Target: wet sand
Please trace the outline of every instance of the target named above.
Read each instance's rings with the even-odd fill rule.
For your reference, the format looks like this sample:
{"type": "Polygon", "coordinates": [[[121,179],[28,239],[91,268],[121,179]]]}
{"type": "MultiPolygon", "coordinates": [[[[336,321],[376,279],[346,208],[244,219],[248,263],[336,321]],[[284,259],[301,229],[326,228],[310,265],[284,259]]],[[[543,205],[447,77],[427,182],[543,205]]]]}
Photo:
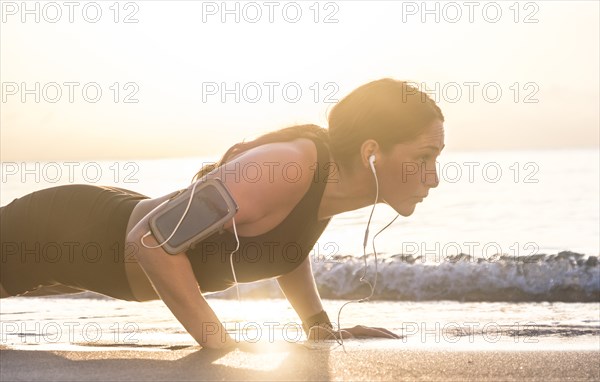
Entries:
{"type": "MultiPolygon", "coordinates": [[[[241,302],[213,299],[211,304],[232,332],[244,345],[230,353],[201,349],[161,302],[133,303],[115,300],[48,298],[2,299],[0,314],[0,381],[47,381],[52,380],[99,381],[266,380],[357,380],[412,381],[417,380],[454,381],[600,381],[600,332],[597,304],[503,304],[438,302],[434,303],[372,302],[367,307],[348,307],[342,326],[368,322],[374,326],[389,328],[403,337],[397,340],[379,339],[346,339],[344,348],[333,342],[317,344],[305,342],[303,334],[294,331],[294,312],[285,300],[249,300],[241,302]],[[262,323],[278,321],[278,325],[267,327],[262,323]],[[239,321],[239,317],[252,317],[254,321],[239,321]]],[[[342,301],[324,300],[328,311],[335,312],[342,301]]]]}
{"type": "Polygon", "coordinates": [[[460,351],[439,347],[431,350],[418,349],[388,340],[369,341],[370,347],[357,341],[347,343],[346,352],[336,344],[320,345],[309,348],[297,343],[273,343],[266,345],[249,345],[245,348],[226,352],[203,349],[197,346],[164,348],[128,349],[105,347],[89,347],[85,350],[76,349],[62,350],[14,350],[6,348],[0,350],[0,381],[20,380],[39,381],[57,380],[76,381],[136,380],[161,381],[205,380],[374,380],[397,381],[431,380],[472,381],[600,381],[600,350],[495,350],[460,347],[460,351]]]}

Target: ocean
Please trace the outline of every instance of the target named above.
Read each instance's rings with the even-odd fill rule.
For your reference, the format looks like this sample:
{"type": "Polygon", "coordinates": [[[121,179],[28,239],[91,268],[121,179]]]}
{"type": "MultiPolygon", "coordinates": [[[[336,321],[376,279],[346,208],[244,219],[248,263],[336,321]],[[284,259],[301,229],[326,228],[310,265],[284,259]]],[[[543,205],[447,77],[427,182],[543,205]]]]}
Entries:
{"type": "MultiPolygon", "coordinates": [[[[375,238],[376,260],[373,248],[373,237],[397,215],[388,205],[378,204],[374,212],[365,258],[362,245],[370,207],[335,216],[310,253],[316,281],[330,317],[337,320],[337,311],[344,302],[368,296],[371,288],[359,281],[367,261],[366,280],[376,285],[371,302],[351,304],[343,308],[341,327],[359,324],[386,327],[420,344],[424,334],[437,343],[453,344],[448,335],[466,342],[474,332],[487,344],[513,343],[528,336],[534,340],[576,338],[597,349],[600,332],[600,195],[600,157],[597,149],[479,152],[444,152],[438,160],[440,183],[409,217],[398,216],[394,223],[375,238]],[[499,336],[503,341],[489,341],[499,336]]],[[[89,327],[109,337],[97,340],[104,343],[133,330],[143,344],[150,346],[174,346],[192,340],[160,301],[139,303],[124,302],[88,293],[80,295],[36,298],[9,298],[1,301],[2,344],[10,346],[68,344],[91,341],[62,336],[54,343],[51,334],[67,330],[63,325],[69,318],[83,326],[88,322],[97,323],[89,327]]],[[[199,157],[155,160],[63,162],[3,162],[0,200],[2,205],[33,191],[62,184],[83,183],[118,186],[155,197],[186,186],[202,164],[216,159],[199,157]]],[[[247,330],[240,323],[275,321],[278,329],[298,319],[272,279],[240,286],[241,302],[234,288],[207,296],[217,315],[230,324],[233,333],[257,332],[257,326],[247,330]]]]}

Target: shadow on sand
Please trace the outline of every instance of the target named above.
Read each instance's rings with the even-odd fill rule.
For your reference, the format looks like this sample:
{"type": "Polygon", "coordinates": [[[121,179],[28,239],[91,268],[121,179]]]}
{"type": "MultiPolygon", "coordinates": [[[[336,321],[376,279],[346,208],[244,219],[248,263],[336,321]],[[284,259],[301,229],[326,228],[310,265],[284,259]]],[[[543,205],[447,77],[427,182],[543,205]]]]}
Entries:
{"type": "Polygon", "coordinates": [[[91,351],[39,351],[5,350],[0,351],[1,380],[75,380],[79,381],[100,380],[144,380],[163,381],[186,380],[330,380],[329,369],[329,352],[336,344],[321,344],[311,349],[296,343],[272,343],[267,345],[253,344],[245,344],[240,348],[229,351],[210,350],[197,347],[185,347],[171,350],[159,349],[155,351],[146,348],[129,350],[105,349],[97,347],[91,351]]]}

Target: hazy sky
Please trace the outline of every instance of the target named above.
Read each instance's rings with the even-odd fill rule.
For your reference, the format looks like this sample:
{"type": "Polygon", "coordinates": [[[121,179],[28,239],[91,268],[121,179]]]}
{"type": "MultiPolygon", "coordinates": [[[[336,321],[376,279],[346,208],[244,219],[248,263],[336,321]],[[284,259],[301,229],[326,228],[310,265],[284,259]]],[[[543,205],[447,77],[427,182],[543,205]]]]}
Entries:
{"type": "Polygon", "coordinates": [[[599,35],[599,8],[598,1],[474,2],[471,9],[465,2],[427,2],[428,14],[419,1],[228,2],[225,10],[221,2],[175,1],[79,2],[70,8],[62,2],[27,2],[28,14],[20,2],[2,1],[0,29],[1,121],[1,161],[149,158],[175,156],[219,156],[232,144],[271,130],[298,123],[316,123],[327,128],[326,115],[335,102],[360,84],[384,77],[414,81],[437,97],[446,119],[446,150],[485,149],[599,147],[599,35]]]}

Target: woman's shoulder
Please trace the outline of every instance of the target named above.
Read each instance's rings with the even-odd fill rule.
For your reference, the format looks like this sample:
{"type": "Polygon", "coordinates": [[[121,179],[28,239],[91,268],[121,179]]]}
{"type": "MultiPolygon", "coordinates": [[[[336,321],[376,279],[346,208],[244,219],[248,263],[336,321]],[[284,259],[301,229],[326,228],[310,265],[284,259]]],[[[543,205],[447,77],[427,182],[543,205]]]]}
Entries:
{"type": "Polygon", "coordinates": [[[308,158],[313,160],[314,163],[317,159],[318,154],[317,149],[315,141],[309,138],[297,138],[289,142],[294,147],[304,156],[310,157],[308,158]]]}
{"type": "Polygon", "coordinates": [[[227,187],[239,206],[238,215],[235,222],[246,223],[253,223],[274,215],[284,215],[292,209],[310,188],[313,177],[315,163],[317,159],[317,148],[311,140],[306,138],[299,138],[289,141],[266,143],[240,153],[209,174],[208,177],[219,177],[227,187]]]}
{"type": "Polygon", "coordinates": [[[316,163],[318,155],[316,145],[312,139],[302,137],[287,141],[266,143],[232,156],[228,161],[230,162],[238,159],[242,157],[251,158],[255,158],[260,157],[266,159],[277,159],[278,162],[283,162],[286,160],[290,163],[296,163],[300,164],[307,163],[316,163]]]}

